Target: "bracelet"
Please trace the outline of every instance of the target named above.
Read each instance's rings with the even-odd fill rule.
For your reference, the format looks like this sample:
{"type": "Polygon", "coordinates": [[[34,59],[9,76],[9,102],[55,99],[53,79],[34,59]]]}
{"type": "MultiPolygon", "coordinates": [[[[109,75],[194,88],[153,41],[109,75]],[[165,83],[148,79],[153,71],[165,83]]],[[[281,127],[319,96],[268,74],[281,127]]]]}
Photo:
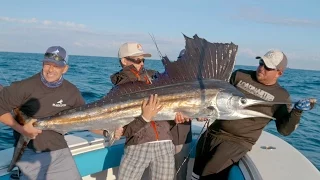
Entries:
{"type": "Polygon", "coordinates": [[[107,137],[109,134],[110,133],[106,130],[103,130],[103,136],[107,138],[107,137]]]}

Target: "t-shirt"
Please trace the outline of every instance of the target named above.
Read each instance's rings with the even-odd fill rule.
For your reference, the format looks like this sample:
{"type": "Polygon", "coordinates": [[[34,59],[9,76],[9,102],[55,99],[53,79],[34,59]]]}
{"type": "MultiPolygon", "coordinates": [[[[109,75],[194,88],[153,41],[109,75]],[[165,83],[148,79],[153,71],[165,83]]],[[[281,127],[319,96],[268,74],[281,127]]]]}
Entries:
{"type": "MultiPolygon", "coordinates": [[[[12,109],[17,108],[26,115],[36,119],[48,117],[52,116],[64,110],[77,107],[86,104],[79,90],[72,84],[68,80],[63,80],[62,85],[56,88],[49,88],[42,83],[40,79],[40,73],[24,80],[12,83],[10,86],[4,88],[0,93],[0,115],[10,112],[12,109]]],[[[54,131],[49,130],[45,130],[35,138],[29,142],[28,147],[37,151],[50,151],[62,149],[67,147],[67,144],[64,138],[64,136],[54,131]]],[[[20,135],[19,133],[14,131],[14,135],[17,141],[20,135]]]]}
{"type": "MultiPolygon", "coordinates": [[[[271,121],[270,119],[261,117],[255,117],[251,118],[247,118],[239,120],[216,120],[209,128],[209,133],[218,137],[237,142],[243,145],[249,149],[253,146],[260,136],[264,127],[271,121]]],[[[230,79],[230,83],[235,86],[239,90],[248,98],[268,101],[283,102],[290,102],[290,97],[288,92],[277,83],[273,85],[268,86],[260,83],[256,80],[256,71],[236,70],[232,75],[230,79]]],[[[255,105],[247,108],[247,109],[257,111],[276,118],[276,122],[277,128],[280,133],[284,135],[288,135],[293,131],[300,120],[301,112],[295,111],[290,111],[290,105],[255,105]]]]}

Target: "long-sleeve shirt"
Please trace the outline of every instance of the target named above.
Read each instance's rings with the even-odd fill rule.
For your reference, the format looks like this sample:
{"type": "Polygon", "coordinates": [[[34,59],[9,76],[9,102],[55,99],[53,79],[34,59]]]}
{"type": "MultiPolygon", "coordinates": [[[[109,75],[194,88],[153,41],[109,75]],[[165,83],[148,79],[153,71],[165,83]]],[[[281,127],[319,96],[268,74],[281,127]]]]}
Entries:
{"type": "MultiPolygon", "coordinates": [[[[167,140],[172,140],[172,136],[170,132],[171,125],[166,121],[158,121],[148,122],[144,121],[141,117],[137,117],[136,119],[124,127],[124,135],[126,138],[126,146],[141,144],[149,142],[167,140]]],[[[126,66],[120,71],[116,73],[110,77],[113,84],[118,85],[138,81],[142,81],[147,83],[154,78],[156,71],[151,70],[137,71],[134,66],[126,66]]]]}
{"type": "MultiPolygon", "coordinates": [[[[271,119],[259,117],[255,117],[253,118],[249,118],[237,120],[216,120],[209,128],[209,133],[218,137],[236,142],[243,145],[249,149],[251,149],[260,136],[264,127],[271,121],[271,119]]],[[[230,79],[230,83],[243,93],[248,98],[268,101],[283,102],[290,102],[290,96],[288,92],[277,83],[273,85],[265,85],[260,83],[256,78],[256,71],[236,70],[232,75],[230,79]]],[[[298,123],[300,122],[301,112],[297,110],[293,109],[291,111],[291,105],[276,105],[255,105],[247,108],[247,109],[257,111],[276,118],[276,124],[278,132],[283,135],[288,135],[294,131],[298,123]]]]}

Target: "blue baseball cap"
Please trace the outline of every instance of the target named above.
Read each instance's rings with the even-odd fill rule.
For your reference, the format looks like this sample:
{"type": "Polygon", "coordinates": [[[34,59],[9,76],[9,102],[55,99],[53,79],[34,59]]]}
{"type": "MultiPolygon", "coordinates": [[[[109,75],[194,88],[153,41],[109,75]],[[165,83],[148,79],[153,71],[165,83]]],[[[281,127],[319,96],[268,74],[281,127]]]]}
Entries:
{"type": "Polygon", "coordinates": [[[66,50],[60,46],[52,46],[48,48],[44,56],[43,62],[51,62],[57,65],[62,67],[67,65],[68,61],[68,56],[66,50]]]}

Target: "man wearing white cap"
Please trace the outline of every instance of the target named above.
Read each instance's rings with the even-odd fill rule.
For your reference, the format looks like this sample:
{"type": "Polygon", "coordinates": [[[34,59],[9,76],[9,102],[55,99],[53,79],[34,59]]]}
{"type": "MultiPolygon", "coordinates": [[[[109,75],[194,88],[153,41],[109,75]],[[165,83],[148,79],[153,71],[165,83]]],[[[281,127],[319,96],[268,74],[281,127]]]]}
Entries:
{"type": "Polygon", "coordinates": [[[32,139],[28,144],[26,149],[16,164],[22,172],[20,179],[36,180],[37,179],[72,179],[77,180],[81,179],[79,172],[63,135],[53,131],[47,130],[42,131],[34,128],[32,124],[38,119],[49,117],[59,113],[64,110],[77,107],[83,105],[85,102],[79,90],[73,84],[66,80],[63,76],[68,70],[68,56],[64,48],[57,46],[53,46],[48,48],[44,55],[42,69],[40,72],[26,79],[12,83],[11,85],[3,88],[0,92],[0,121],[14,129],[14,134],[17,143],[19,136],[24,136],[32,139]],[[20,125],[13,117],[10,112],[15,108],[19,108],[19,110],[28,116],[35,118],[24,125],[20,125]]]}
{"type": "MultiPolygon", "coordinates": [[[[170,131],[170,124],[166,121],[150,121],[142,116],[144,120],[134,121],[123,127],[123,135],[126,139],[124,155],[120,165],[118,177],[119,180],[125,180],[129,179],[134,180],[140,180],[145,170],[149,167],[149,180],[173,180],[175,171],[174,164],[174,146],[172,142],[172,137],[170,131]]],[[[152,81],[156,76],[157,71],[144,69],[144,65],[145,57],[151,57],[151,54],[144,52],[141,44],[132,42],[134,43],[124,43],[119,49],[118,55],[122,70],[114,74],[110,77],[113,84],[116,85],[138,81],[144,82],[147,84],[152,84],[152,81]]]]}
{"type": "Polygon", "coordinates": [[[118,55],[120,63],[123,69],[120,72],[116,73],[110,77],[113,84],[117,85],[122,84],[127,82],[138,81],[143,81],[147,83],[148,84],[152,83],[152,79],[156,77],[156,71],[152,70],[148,70],[144,69],[144,65],[145,57],[151,57],[151,53],[145,53],[142,48],[142,45],[138,43],[124,43],[119,49],[118,55]]]}
{"type": "MultiPolygon", "coordinates": [[[[255,117],[232,121],[218,120],[214,121],[209,127],[205,133],[203,133],[197,145],[196,155],[192,177],[193,180],[218,179],[228,179],[228,174],[233,165],[237,163],[252,147],[261,135],[263,128],[272,120],[265,118],[255,117]]],[[[230,79],[230,83],[243,93],[247,98],[279,102],[291,102],[289,93],[282,87],[278,84],[278,78],[282,76],[287,66],[287,58],[285,54],[278,50],[271,50],[261,57],[255,57],[260,61],[256,71],[244,70],[238,70],[233,73],[230,79]]],[[[286,136],[292,133],[298,126],[302,112],[312,109],[314,104],[310,102],[310,99],[305,99],[297,102],[291,110],[291,105],[254,106],[250,108],[276,118],[275,122],[279,133],[286,136]]]]}

